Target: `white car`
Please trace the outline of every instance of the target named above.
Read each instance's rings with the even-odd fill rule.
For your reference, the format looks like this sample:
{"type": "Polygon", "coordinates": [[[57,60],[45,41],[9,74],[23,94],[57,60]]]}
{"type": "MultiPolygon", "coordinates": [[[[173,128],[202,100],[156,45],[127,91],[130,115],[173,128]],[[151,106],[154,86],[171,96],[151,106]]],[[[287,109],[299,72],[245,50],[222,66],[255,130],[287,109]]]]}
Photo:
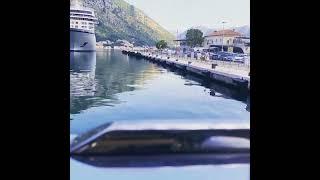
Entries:
{"type": "Polygon", "coordinates": [[[236,62],[244,63],[246,56],[245,54],[238,54],[234,53],[233,55],[227,57],[227,59],[231,61],[236,62]]]}

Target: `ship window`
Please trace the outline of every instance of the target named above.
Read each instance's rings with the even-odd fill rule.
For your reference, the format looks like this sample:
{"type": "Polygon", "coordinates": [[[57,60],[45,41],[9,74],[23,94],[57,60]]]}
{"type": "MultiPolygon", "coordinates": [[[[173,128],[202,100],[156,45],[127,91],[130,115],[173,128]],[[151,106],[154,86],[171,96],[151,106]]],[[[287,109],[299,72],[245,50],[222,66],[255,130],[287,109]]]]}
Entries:
{"type": "Polygon", "coordinates": [[[78,28],[77,24],[76,26],[75,24],[75,28],[78,28]]]}
{"type": "Polygon", "coordinates": [[[78,24],[77,20],[75,23],[78,24]]]}
{"type": "Polygon", "coordinates": [[[93,13],[89,11],[77,10],[70,10],[70,12],[75,12],[84,13],[91,14],[93,13]]]}

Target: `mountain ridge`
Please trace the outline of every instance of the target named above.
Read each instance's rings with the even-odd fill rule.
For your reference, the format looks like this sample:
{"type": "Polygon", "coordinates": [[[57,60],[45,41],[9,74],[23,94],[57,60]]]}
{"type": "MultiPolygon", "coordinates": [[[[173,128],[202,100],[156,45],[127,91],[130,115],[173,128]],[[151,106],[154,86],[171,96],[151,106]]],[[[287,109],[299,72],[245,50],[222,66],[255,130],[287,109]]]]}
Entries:
{"type": "Polygon", "coordinates": [[[94,9],[99,23],[96,27],[96,35],[97,41],[103,41],[108,40],[115,41],[119,39],[126,40],[130,42],[134,42],[135,45],[154,45],[157,41],[161,40],[165,40],[170,44],[174,38],[174,36],[155,21],[146,15],[143,11],[128,3],[123,0],[80,0],[84,6],[94,9]]]}

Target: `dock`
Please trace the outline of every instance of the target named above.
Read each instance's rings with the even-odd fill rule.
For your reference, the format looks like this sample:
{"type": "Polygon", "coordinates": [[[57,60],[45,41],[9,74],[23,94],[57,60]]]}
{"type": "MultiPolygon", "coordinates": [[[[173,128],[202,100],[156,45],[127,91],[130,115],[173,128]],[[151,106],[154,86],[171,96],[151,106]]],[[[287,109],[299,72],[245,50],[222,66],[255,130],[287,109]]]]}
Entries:
{"type": "Polygon", "coordinates": [[[237,68],[237,64],[230,64],[229,66],[225,65],[222,61],[200,60],[196,60],[189,58],[189,59],[177,56],[158,53],[152,52],[148,52],[140,50],[129,50],[126,49],[121,52],[130,56],[134,56],[139,58],[143,58],[150,61],[167,66],[177,68],[184,71],[206,78],[223,83],[224,84],[241,89],[250,90],[250,83],[249,68],[245,69],[237,68]]]}

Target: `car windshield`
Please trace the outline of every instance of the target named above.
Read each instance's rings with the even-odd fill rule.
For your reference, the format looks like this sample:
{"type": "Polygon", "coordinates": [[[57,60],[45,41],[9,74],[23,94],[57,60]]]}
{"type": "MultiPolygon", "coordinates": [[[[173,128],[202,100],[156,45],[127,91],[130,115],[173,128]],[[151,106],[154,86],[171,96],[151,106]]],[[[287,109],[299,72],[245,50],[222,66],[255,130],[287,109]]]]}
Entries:
{"type": "Polygon", "coordinates": [[[140,126],[122,126],[118,124],[107,123],[75,138],[71,143],[70,153],[72,158],[87,164],[100,167],[137,167],[176,166],[214,164],[222,164],[249,163],[250,158],[250,131],[246,126],[229,128],[225,127],[213,128],[210,124],[193,128],[194,125],[181,125],[176,125],[172,126],[168,125],[161,127],[157,125],[151,127],[147,125],[140,126]]]}
{"type": "Polygon", "coordinates": [[[86,134],[75,139],[75,143],[71,143],[71,153],[81,155],[120,155],[137,154],[141,155],[152,154],[176,154],[183,153],[181,154],[190,153],[212,153],[249,152],[250,145],[249,140],[249,129],[231,129],[233,130],[217,129],[214,130],[206,129],[198,130],[118,130],[104,133],[99,135],[90,133],[90,137],[86,132],[86,134]]]}

